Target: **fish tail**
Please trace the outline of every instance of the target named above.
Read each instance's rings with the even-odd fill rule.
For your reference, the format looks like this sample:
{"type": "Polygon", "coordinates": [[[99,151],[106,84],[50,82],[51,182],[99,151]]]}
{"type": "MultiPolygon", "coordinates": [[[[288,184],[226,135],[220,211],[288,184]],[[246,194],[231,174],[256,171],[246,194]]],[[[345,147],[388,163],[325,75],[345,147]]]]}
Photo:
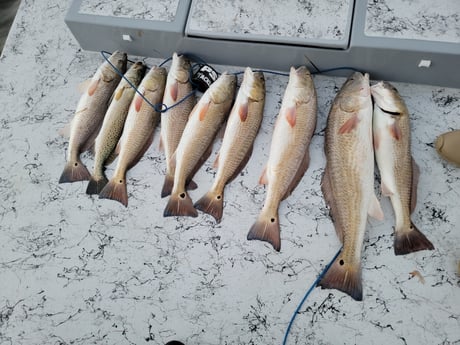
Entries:
{"type": "Polygon", "coordinates": [[[257,220],[252,226],[249,231],[247,237],[248,240],[256,240],[265,241],[271,244],[275,250],[279,252],[281,247],[279,218],[277,210],[273,215],[267,215],[263,210],[257,220]]]}
{"type": "Polygon", "coordinates": [[[67,183],[86,180],[89,180],[91,176],[88,170],[84,164],[79,159],[67,162],[61,175],[58,183],[67,183]]]}
{"type": "Polygon", "coordinates": [[[411,228],[407,231],[396,231],[394,241],[394,249],[395,255],[402,255],[422,250],[433,250],[434,248],[433,244],[431,243],[423,233],[419,231],[415,225],[411,221],[411,228]]]}
{"type": "Polygon", "coordinates": [[[172,193],[165,208],[163,215],[164,217],[177,216],[185,216],[198,217],[198,212],[194,207],[193,202],[187,193],[185,191],[177,193],[172,193]]]}
{"type": "Polygon", "coordinates": [[[220,223],[223,213],[223,202],[224,198],[223,191],[216,191],[212,190],[208,192],[204,196],[195,203],[194,207],[199,210],[208,214],[214,217],[217,223],[220,223]]]}
{"type": "Polygon", "coordinates": [[[165,178],[161,193],[161,198],[163,198],[170,195],[172,191],[174,183],[174,175],[167,173],[165,177],[165,178]]]}
{"type": "Polygon", "coordinates": [[[128,198],[126,180],[123,176],[122,178],[113,177],[104,187],[99,194],[99,199],[109,199],[117,201],[121,203],[127,208],[128,202],[128,198]]]}
{"type": "Polygon", "coordinates": [[[361,269],[360,264],[347,263],[343,257],[339,256],[332,264],[317,285],[324,289],[336,289],[350,295],[354,299],[358,301],[362,301],[362,290],[361,269]]]}
{"type": "Polygon", "coordinates": [[[93,176],[92,175],[90,179],[87,188],[86,193],[90,195],[95,194],[99,194],[108,182],[108,178],[104,175],[102,176],[97,178],[93,176]]]}

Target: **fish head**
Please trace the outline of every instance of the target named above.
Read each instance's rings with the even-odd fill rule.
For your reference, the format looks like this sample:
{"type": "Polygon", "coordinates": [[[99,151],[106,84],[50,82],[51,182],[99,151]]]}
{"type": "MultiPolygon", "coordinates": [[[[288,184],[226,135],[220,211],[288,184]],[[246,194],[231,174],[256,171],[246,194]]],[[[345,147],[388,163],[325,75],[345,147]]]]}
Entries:
{"type": "Polygon", "coordinates": [[[153,92],[162,89],[164,89],[166,81],[167,72],[165,68],[161,67],[153,66],[144,78],[142,84],[145,90],[147,90],[153,92]]]}
{"type": "MultiPolygon", "coordinates": [[[[125,73],[127,66],[127,54],[124,52],[116,51],[107,59],[120,73],[125,73]]],[[[106,63],[102,69],[102,75],[104,81],[109,82],[115,79],[118,74],[110,64],[106,63]]]]}
{"type": "Polygon", "coordinates": [[[315,92],[314,84],[310,72],[306,66],[301,66],[297,68],[291,67],[290,71],[289,82],[293,84],[294,88],[298,89],[301,92],[297,92],[297,101],[300,102],[306,103],[310,101],[315,92]]]}
{"type": "Polygon", "coordinates": [[[225,72],[220,75],[220,76],[210,87],[207,91],[208,92],[213,103],[220,104],[233,99],[235,92],[237,81],[236,75],[225,72]]]}
{"type": "Polygon", "coordinates": [[[171,76],[179,82],[183,84],[188,82],[191,68],[191,65],[190,60],[183,55],[178,55],[177,53],[173,53],[172,63],[171,65],[170,72],[171,76]]]}
{"type": "Polygon", "coordinates": [[[262,101],[265,97],[265,80],[263,72],[254,72],[248,67],[245,69],[243,81],[241,86],[251,100],[258,101],[262,101]]]}
{"type": "Polygon", "coordinates": [[[340,93],[341,93],[340,102],[340,108],[347,112],[353,112],[361,108],[362,104],[369,101],[370,103],[370,95],[369,74],[367,73],[363,74],[359,72],[354,72],[346,81],[342,87],[340,93]]]}
{"type": "Polygon", "coordinates": [[[371,93],[375,103],[377,106],[388,113],[394,113],[395,115],[399,115],[407,113],[407,109],[403,100],[394,86],[389,83],[385,81],[381,81],[370,88],[371,93]]]}
{"type": "Polygon", "coordinates": [[[139,84],[145,74],[146,66],[145,64],[139,61],[132,65],[126,73],[126,77],[132,82],[137,85],[139,84]]]}

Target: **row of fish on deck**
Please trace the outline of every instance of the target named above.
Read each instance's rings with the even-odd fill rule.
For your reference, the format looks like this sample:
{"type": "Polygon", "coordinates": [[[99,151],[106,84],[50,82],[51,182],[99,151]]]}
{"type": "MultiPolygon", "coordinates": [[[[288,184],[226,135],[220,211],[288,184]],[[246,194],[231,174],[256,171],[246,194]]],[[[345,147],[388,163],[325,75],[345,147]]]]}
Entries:
{"type": "MultiPolygon", "coordinates": [[[[198,216],[197,209],[209,214],[219,223],[223,213],[225,186],[240,173],[250,158],[254,142],[262,121],[265,101],[265,81],[263,73],[246,68],[243,80],[236,96],[237,76],[225,72],[211,85],[197,103],[190,80],[190,60],[174,53],[169,73],[164,68],[154,66],[143,78],[146,68],[143,63],[135,62],[124,75],[142,93],[142,97],[105,61],[86,86],[71,124],[67,161],[59,183],[89,180],[87,193],[118,201],[127,206],[128,198],[125,173],[139,161],[151,144],[155,128],[161,119],[161,142],[166,156],[166,174],[161,196],[169,198],[163,216],[198,216]],[[210,155],[214,139],[228,116],[220,150],[215,163],[217,172],[211,189],[194,204],[186,190],[197,188],[192,178],[210,155]],[[81,153],[92,148],[94,153],[94,171],[90,173],[80,159],[81,153]],[[107,179],[103,169],[118,156],[117,164],[111,180],[107,179]],[[161,107],[152,107],[151,104],[166,106],[166,111],[159,113],[161,107]]],[[[415,227],[410,218],[416,203],[418,168],[411,156],[409,116],[406,106],[395,88],[386,82],[379,82],[370,88],[369,75],[355,72],[344,84],[335,98],[328,117],[325,141],[326,166],[321,185],[324,197],[329,207],[336,231],[344,247],[318,285],[343,291],[357,300],[362,300],[361,265],[361,253],[368,214],[378,219],[383,219],[383,214],[374,190],[374,150],[381,177],[382,194],[390,197],[395,215],[394,251],[396,255],[434,248],[430,241],[415,227]]],[[[267,185],[266,199],[259,216],[247,235],[248,240],[268,241],[278,252],[281,246],[278,210],[280,204],[297,186],[309,165],[309,145],[316,126],[317,100],[313,79],[305,65],[298,68],[291,67],[289,79],[274,128],[268,160],[259,182],[267,185]]],[[[107,60],[124,73],[127,67],[126,53],[116,52],[107,60]]]]}

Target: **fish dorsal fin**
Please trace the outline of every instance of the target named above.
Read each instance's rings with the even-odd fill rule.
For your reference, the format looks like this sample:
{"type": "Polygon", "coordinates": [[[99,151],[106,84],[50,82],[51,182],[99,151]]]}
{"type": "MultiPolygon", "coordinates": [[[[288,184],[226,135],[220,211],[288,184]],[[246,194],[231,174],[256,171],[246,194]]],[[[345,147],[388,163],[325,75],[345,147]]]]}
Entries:
{"type": "Polygon", "coordinates": [[[374,193],[372,193],[371,200],[368,211],[368,214],[375,219],[382,221],[384,219],[384,215],[379,201],[374,193]]]}
{"type": "Polygon", "coordinates": [[[326,164],[326,167],[322,178],[321,185],[321,189],[325,200],[330,209],[330,215],[334,223],[335,230],[340,241],[343,243],[344,232],[342,227],[337,216],[337,208],[335,203],[335,199],[333,193],[328,169],[326,164]]]}
{"type": "Polygon", "coordinates": [[[420,173],[420,169],[418,165],[413,158],[411,158],[412,170],[412,178],[411,195],[411,199],[410,210],[411,214],[413,213],[416,207],[417,201],[417,192],[418,184],[420,173]]]}
{"type": "Polygon", "coordinates": [[[296,122],[296,107],[295,105],[289,107],[284,110],[284,115],[287,121],[292,128],[295,126],[296,122]]]}
{"type": "Polygon", "coordinates": [[[354,114],[343,124],[339,130],[338,134],[344,134],[349,133],[354,130],[357,126],[360,120],[357,114],[354,114]]]}
{"type": "Polygon", "coordinates": [[[309,166],[310,158],[308,148],[307,148],[306,152],[298,169],[295,176],[294,176],[292,181],[291,181],[289,186],[284,196],[283,195],[283,200],[287,198],[294,190],[297,186],[304,175],[309,166]]]}
{"type": "Polygon", "coordinates": [[[267,166],[265,166],[261,175],[259,179],[259,184],[263,185],[267,185],[269,183],[267,173],[267,166]]]}

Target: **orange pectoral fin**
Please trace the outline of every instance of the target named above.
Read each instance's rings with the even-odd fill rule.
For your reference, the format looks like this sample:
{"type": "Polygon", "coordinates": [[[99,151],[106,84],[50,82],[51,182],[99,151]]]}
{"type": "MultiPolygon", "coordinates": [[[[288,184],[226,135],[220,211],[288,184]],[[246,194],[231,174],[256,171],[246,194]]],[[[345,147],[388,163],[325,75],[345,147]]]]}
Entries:
{"type": "Polygon", "coordinates": [[[286,109],[285,114],[286,119],[292,128],[295,126],[296,122],[296,107],[294,106],[286,109]]]}
{"type": "Polygon", "coordinates": [[[115,95],[114,94],[114,99],[117,101],[121,98],[125,88],[124,87],[120,87],[122,88],[117,89],[115,95]]]}
{"type": "Polygon", "coordinates": [[[389,129],[390,133],[393,138],[399,141],[401,139],[402,135],[401,131],[396,121],[389,127],[389,129]]]}
{"type": "Polygon", "coordinates": [[[200,104],[197,109],[200,122],[201,121],[203,121],[207,113],[210,103],[206,103],[204,104],[200,104]]]}
{"type": "Polygon", "coordinates": [[[339,130],[338,134],[343,134],[348,133],[355,129],[360,121],[357,115],[354,115],[344,123],[339,130]]]}
{"type": "Polygon", "coordinates": [[[378,133],[374,133],[373,138],[373,142],[374,150],[378,150],[380,143],[380,135],[378,133]]]}
{"type": "Polygon", "coordinates": [[[142,105],[143,99],[139,94],[136,94],[134,101],[134,105],[136,112],[139,112],[142,105]]]}
{"type": "Polygon", "coordinates": [[[247,118],[248,114],[248,103],[241,104],[238,110],[238,113],[240,118],[242,122],[245,122],[247,118]]]}
{"type": "Polygon", "coordinates": [[[170,86],[169,91],[171,97],[174,102],[177,100],[178,92],[178,82],[176,81],[170,86]]]}
{"type": "Polygon", "coordinates": [[[88,95],[91,96],[94,94],[100,81],[100,77],[99,79],[91,81],[88,87],[88,95]]]}

